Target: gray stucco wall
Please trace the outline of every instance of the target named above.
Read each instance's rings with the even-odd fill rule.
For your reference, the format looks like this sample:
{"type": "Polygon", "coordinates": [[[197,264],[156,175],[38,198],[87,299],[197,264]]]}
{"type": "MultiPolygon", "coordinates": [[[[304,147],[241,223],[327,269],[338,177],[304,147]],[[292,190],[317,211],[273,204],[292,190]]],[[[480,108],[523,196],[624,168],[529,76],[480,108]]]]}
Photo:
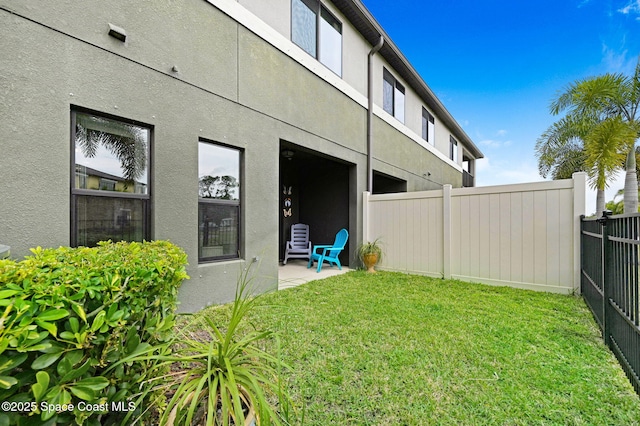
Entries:
{"type": "Polygon", "coordinates": [[[437,189],[441,189],[443,184],[450,184],[456,187],[462,187],[462,176],[460,172],[441,160],[411,139],[401,134],[386,122],[376,117],[374,121],[374,135],[373,144],[374,160],[373,169],[406,180],[408,184],[407,191],[417,191],[437,189]]]}
{"type": "MultiPolygon", "coordinates": [[[[226,302],[233,298],[237,273],[255,257],[259,257],[260,292],[277,288],[279,203],[279,145],[282,140],[349,162],[355,176],[351,179],[349,230],[352,243],[361,240],[362,193],[366,185],[366,110],[203,0],[136,3],[135,7],[123,0],[106,3],[99,1],[50,1],[28,0],[20,2],[0,0],[0,151],[0,168],[4,180],[0,190],[0,243],[11,245],[13,257],[27,256],[29,247],[69,245],[70,238],[70,110],[76,106],[145,123],[153,128],[152,151],[152,238],[169,240],[184,248],[189,257],[188,279],[180,291],[181,311],[194,311],[212,303],[226,302]],[[200,138],[237,147],[243,150],[242,215],[241,259],[197,265],[198,142],[200,138]],[[124,44],[108,36],[108,22],[126,29],[128,39],[124,44]]],[[[431,189],[433,184],[423,178],[424,169],[431,171],[431,180],[460,186],[461,174],[380,120],[375,121],[375,169],[407,181],[408,190],[431,189]]]]}

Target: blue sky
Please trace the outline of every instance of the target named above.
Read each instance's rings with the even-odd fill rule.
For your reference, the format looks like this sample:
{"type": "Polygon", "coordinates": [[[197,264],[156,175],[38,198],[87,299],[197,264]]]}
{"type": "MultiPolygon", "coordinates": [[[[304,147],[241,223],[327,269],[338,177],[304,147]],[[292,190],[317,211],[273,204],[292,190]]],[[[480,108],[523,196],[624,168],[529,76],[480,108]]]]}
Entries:
{"type": "MultiPolygon", "coordinates": [[[[539,181],[543,179],[538,173],[534,147],[537,139],[557,118],[549,113],[548,107],[555,94],[575,80],[609,72],[632,73],[640,53],[640,0],[542,0],[525,2],[488,0],[481,2],[474,0],[426,1],[403,0],[362,0],[365,5],[487,158],[477,163],[477,184],[481,186],[539,181]]],[[[607,192],[607,201],[623,186],[623,177],[619,177],[607,192]]],[[[588,192],[587,213],[595,212],[595,193],[588,192]]]]}

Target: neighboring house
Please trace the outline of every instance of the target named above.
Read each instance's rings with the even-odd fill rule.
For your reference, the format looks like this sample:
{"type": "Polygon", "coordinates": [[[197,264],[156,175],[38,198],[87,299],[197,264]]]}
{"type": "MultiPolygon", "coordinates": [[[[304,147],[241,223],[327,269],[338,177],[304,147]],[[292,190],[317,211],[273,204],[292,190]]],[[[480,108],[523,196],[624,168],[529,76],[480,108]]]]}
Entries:
{"type": "Polygon", "coordinates": [[[128,181],[121,176],[106,173],[80,164],[76,164],[75,175],[76,180],[75,184],[75,188],[81,189],[102,190],[123,192],[144,194],[146,191],[146,184],[141,182],[133,181],[128,181]]]}
{"type": "MultiPolygon", "coordinates": [[[[29,247],[93,244],[96,239],[167,239],[186,249],[191,277],[180,290],[181,310],[190,311],[233,299],[237,275],[245,263],[260,257],[261,275],[276,278],[290,224],[297,222],[309,223],[312,243],[330,243],[340,228],[348,228],[351,238],[341,260],[347,265],[356,263],[352,252],[362,237],[362,193],[367,190],[376,193],[439,189],[444,184],[474,186],[475,161],[483,155],[359,0],[177,0],[169,2],[0,0],[0,153],[3,184],[0,188],[0,243],[11,245],[13,257],[27,255],[29,247]]],[[[259,290],[276,285],[272,279],[259,290]]]]}

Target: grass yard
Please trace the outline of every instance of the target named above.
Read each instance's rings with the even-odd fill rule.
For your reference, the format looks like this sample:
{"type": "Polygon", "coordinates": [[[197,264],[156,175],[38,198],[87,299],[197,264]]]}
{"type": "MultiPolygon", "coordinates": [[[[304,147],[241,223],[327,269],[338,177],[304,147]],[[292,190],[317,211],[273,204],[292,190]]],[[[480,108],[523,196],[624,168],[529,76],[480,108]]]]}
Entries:
{"type": "MultiPolygon", "coordinates": [[[[640,398],[635,394],[614,357],[603,344],[599,330],[581,298],[383,272],[373,275],[356,271],[260,297],[260,307],[250,315],[255,326],[274,330],[279,335],[282,357],[293,368],[285,374],[298,409],[304,412],[304,425],[531,425],[640,425],[640,398]]],[[[200,313],[221,321],[228,312],[227,307],[212,307],[200,313]]]]}

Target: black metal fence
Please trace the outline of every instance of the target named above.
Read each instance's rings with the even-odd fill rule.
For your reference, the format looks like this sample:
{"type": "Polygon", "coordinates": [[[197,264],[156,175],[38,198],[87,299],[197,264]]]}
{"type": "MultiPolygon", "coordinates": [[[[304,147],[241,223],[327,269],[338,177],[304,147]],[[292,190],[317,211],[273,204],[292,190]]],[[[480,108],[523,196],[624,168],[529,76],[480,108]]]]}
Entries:
{"type": "Polygon", "coordinates": [[[636,391],[640,396],[640,296],[639,273],[640,214],[627,214],[629,215],[608,216],[598,219],[581,219],[581,290],[584,298],[601,328],[605,342],[616,356],[636,391]]]}
{"type": "Polygon", "coordinates": [[[103,220],[78,220],[78,229],[77,244],[91,247],[96,245],[100,241],[111,240],[115,242],[122,241],[142,241],[144,238],[144,224],[143,220],[129,220],[125,221],[103,220]]]}

